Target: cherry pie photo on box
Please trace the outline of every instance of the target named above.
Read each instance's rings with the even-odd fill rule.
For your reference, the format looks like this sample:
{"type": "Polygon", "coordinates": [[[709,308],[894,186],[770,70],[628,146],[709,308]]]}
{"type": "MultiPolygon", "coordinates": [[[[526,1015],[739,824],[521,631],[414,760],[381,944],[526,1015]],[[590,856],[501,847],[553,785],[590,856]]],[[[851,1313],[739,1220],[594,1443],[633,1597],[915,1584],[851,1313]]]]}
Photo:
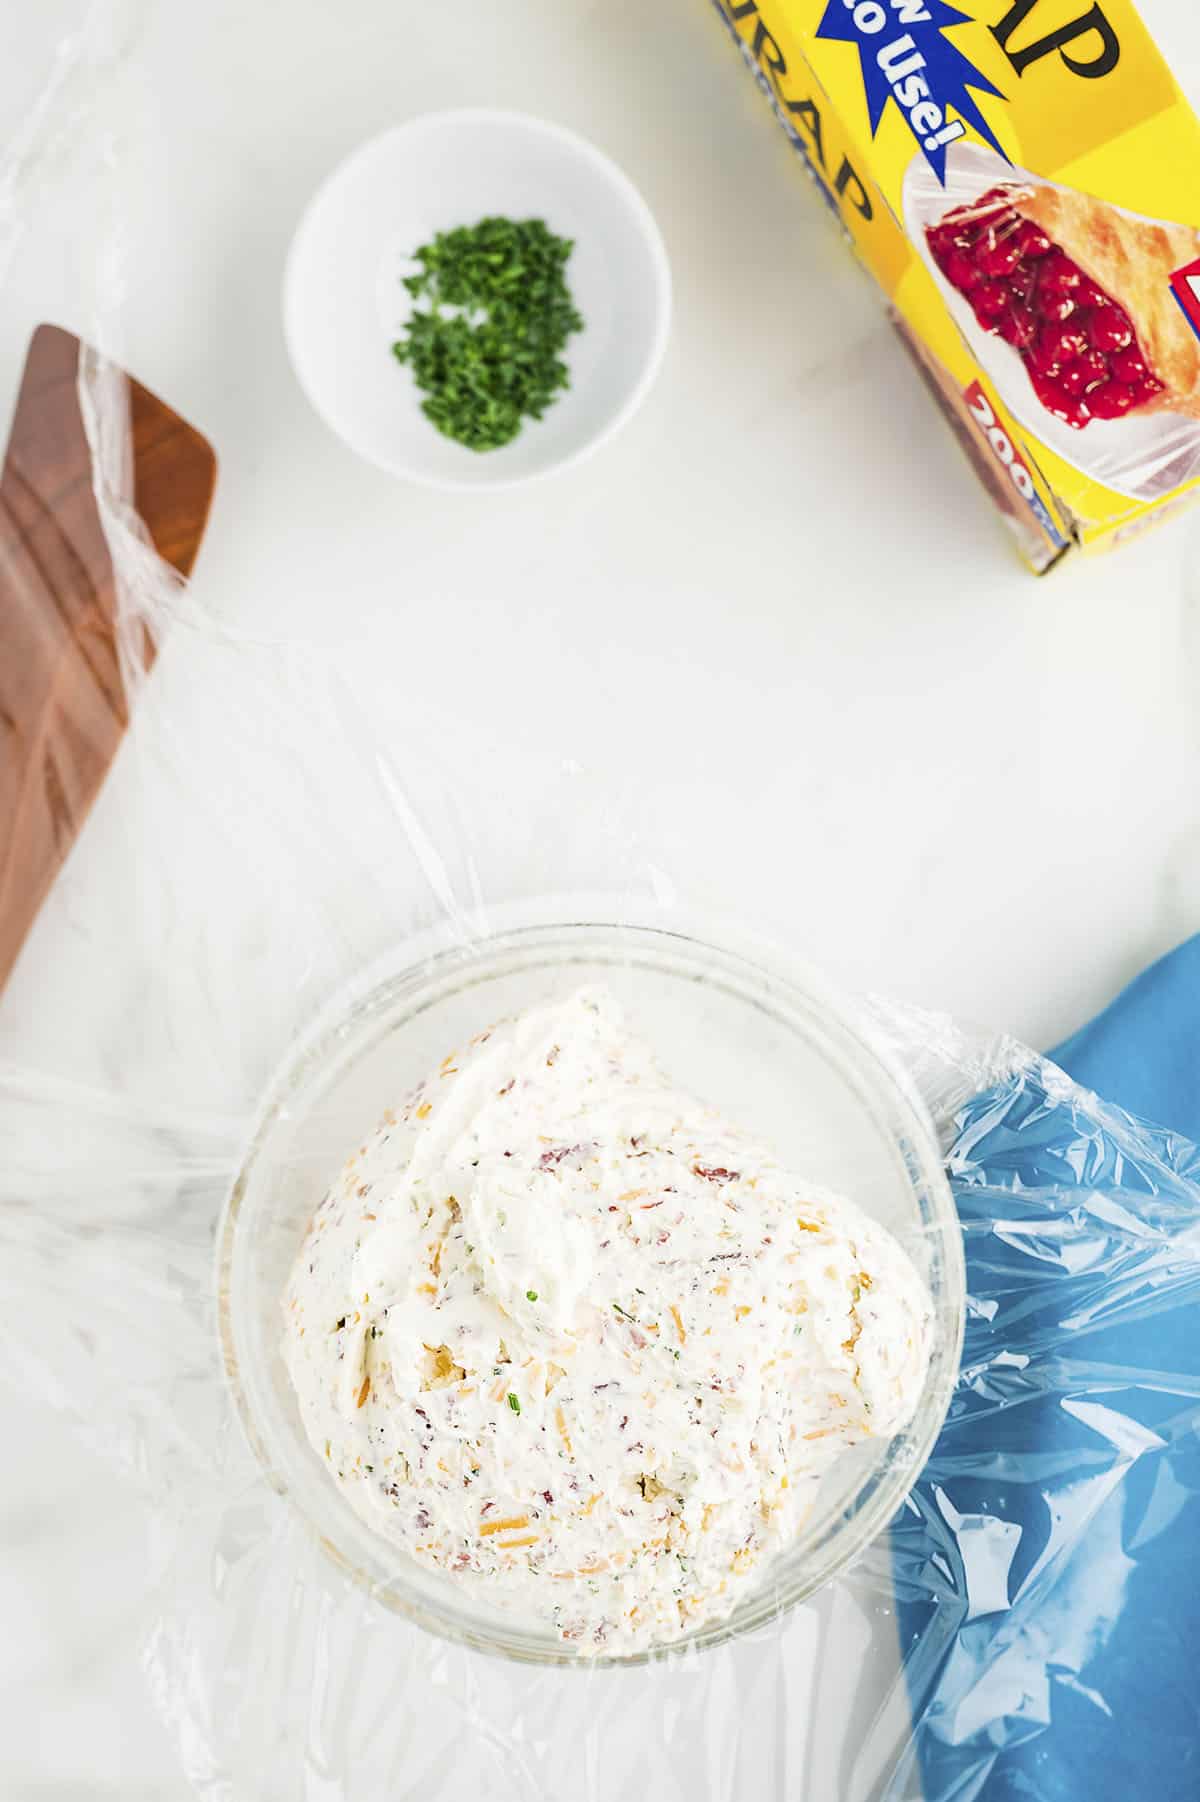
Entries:
{"type": "Polygon", "coordinates": [[[952,208],[938,224],[925,229],[930,249],[945,278],[968,300],[982,329],[998,334],[1019,352],[1038,398],[1047,409],[1079,430],[1095,419],[1115,419],[1137,409],[1184,412],[1200,418],[1200,341],[1175,301],[1170,276],[1200,252],[1200,234],[1187,227],[1141,221],[1087,195],[1055,188],[1014,185],[995,186],[975,201],[952,208]]]}
{"type": "Polygon", "coordinates": [[[910,169],[905,195],[910,235],[957,303],[952,309],[1006,403],[1028,428],[1083,471],[1131,495],[1150,498],[1200,471],[1200,338],[1172,290],[1172,276],[1200,258],[1200,231],[1186,224],[1144,219],[1093,196],[1044,181],[972,145],[949,170],[946,188],[931,183],[925,169],[910,169]]]}

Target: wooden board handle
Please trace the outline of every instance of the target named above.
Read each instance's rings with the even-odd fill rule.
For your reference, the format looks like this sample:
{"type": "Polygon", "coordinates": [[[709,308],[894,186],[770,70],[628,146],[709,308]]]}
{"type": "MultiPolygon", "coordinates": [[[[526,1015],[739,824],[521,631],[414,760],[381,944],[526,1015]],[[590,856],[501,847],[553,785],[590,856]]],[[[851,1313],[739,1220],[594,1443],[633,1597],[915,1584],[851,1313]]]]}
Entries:
{"type": "MultiPolygon", "coordinates": [[[[78,398],[79,338],[56,327],[41,324],[31,339],[0,483],[0,989],[11,971],[28,930],[91,809],[129,721],[116,641],[116,584],[92,486],[92,463],[78,398]]],[[[204,437],[131,377],[128,384],[134,503],[159,554],[184,577],[191,572],[205,529],[216,481],[216,456],[204,437]]],[[[154,647],[147,637],[144,650],[146,668],[153,661],[154,647]]]]}

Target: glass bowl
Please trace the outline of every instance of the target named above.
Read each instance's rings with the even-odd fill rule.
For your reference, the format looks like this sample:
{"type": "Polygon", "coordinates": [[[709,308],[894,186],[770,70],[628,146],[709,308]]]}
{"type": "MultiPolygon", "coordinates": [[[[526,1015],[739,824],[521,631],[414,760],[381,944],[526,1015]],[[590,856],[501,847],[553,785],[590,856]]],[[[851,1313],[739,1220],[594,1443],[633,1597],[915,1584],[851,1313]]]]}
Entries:
{"type": "Polygon", "coordinates": [[[672,1645],[711,1646],[759,1625],[808,1596],[846,1566],[878,1535],[906,1497],[944,1420],[960,1357],[965,1282],[959,1227],[932,1126],[915,1091],[854,1023],[854,1013],[808,976],[662,928],[581,922],[523,927],[431,956],[400,955],[326,1010],[271,1083],[246,1158],[227,1202],[219,1237],[218,1279],[222,1338],[228,1376],[247,1434],[272,1483],[288,1498],[341,1566],[382,1601],[448,1638],[524,1661],[585,1664],[637,1662],[664,1650],[582,1659],[544,1627],[467,1597],[450,1577],[421,1568],[354,1514],[307,1441],[281,1355],[280,1297],[311,1216],[348,1153],[391,1105],[439,1063],[448,1050],[491,1022],[590,983],[609,988],[677,1084],[700,1095],[769,1145],[805,1179],[851,1196],[897,1235],[924,1276],[934,1301],[935,1335],[929,1370],[913,1419],[895,1439],[856,1446],[833,1466],[798,1537],[764,1569],[761,1581],[725,1620],[707,1623],[672,1645]]]}

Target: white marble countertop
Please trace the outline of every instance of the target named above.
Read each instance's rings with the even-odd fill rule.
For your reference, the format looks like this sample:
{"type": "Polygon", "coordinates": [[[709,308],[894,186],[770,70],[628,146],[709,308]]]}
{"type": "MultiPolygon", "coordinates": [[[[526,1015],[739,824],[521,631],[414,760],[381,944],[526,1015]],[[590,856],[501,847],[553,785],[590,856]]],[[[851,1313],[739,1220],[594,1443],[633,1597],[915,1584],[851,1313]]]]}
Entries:
{"type": "MultiPolygon", "coordinates": [[[[152,9],[125,54],[152,78],[138,104],[170,110],[174,160],[148,173],[151,201],[169,200],[160,266],[133,285],[122,315],[126,360],[219,447],[222,485],[195,583],[197,598],[240,632],[330,648],[365,695],[417,680],[521,770],[605,784],[612,842],[655,888],[762,927],[846,981],[1052,1044],[1200,922],[1200,524],[1182,521],[1110,558],[1072,562],[1041,583],[1026,575],[777,129],[701,0],[460,1],[452,32],[437,9],[403,0],[351,8],[336,57],[311,67],[316,0],[254,11],[222,1],[202,34],[175,0],[152,9]],[[359,140],[412,112],[469,101],[518,107],[566,121],[610,151],[640,185],[663,227],[677,287],[673,340],[653,396],[616,444],[546,485],[495,497],[420,493],[365,468],[327,434],[294,386],[277,325],[280,264],[294,220],[317,179],[359,140]],[[227,56],[261,64],[264,85],[252,112],[221,74],[227,56]]],[[[34,1454],[8,1467],[0,1501],[0,1792],[7,1802],[167,1802],[186,1793],[136,1667],[145,1599],[139,1509],[133,1494],[29,1396],[1,1389],[0,1433],[34,1454]]],[[[19,246],[0,329],[0,401],[9,402],[33,319],[72,324],[67,266],[23,269],[19,246]]],[[[6,135],[45,81],[56,42],[83,8],[53,0],[11,21],[0,98],[6,135]]],[[[1200,20],[1169,0],[1144,0],[1186,86],[1200,98],[1200,20]]],[[[104,970],[81,1012],[117,1061],[139,1031],[104,970]]],[[[28,1024],[32,995],[68,1007],[44,933],[19,972],[18,1031],[28,1024]]]]}

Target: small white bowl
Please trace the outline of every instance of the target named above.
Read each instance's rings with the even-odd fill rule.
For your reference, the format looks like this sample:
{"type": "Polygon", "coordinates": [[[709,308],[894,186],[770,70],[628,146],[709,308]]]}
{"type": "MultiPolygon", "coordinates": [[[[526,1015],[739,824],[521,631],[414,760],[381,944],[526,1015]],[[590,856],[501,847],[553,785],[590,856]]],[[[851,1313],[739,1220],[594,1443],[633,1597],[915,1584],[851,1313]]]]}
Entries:
{"type": "Polygon", "coordinates": [[[525,481],[577,460],[609,438],[631,417],[651,385],[665,349],[671,310],[670,272],[664,246],[652,215],[632,183],[604,154],[566,129],[517,113],[469,109],[426,115],[383,133],[354,152],[322,184],[300,221],[288,256],[283,289],[284,332],[296,374],[313,407],[335,433],[366,459],[395,474],[443,488],[501,487],[525,481]],[[585,328],[571,338],[565,353],[572,382],[539,421],[528,420],[515,441],[495,451],[476,453],[445,437],[425,418],[411,373],[391,352],[412,303],[402,283],[414,252],[440,232],[490,216],[543,219],[552,232],[575,241],[565,274],[585,328]]]}

